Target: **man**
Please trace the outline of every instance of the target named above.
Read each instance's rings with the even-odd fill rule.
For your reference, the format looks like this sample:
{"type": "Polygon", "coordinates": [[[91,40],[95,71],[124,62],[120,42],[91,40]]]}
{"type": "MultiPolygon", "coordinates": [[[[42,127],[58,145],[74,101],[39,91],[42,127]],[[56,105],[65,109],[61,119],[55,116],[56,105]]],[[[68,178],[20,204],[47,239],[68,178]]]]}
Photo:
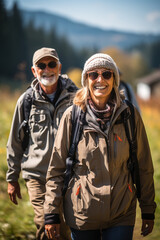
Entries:
{"type": "Polygon", "coordinates": [[[45,195],[46,174],[53,147],[55,137],[59,123],[63,113],[72,103],[73,96],[77,88],[71,80],[61,74],[61,64],[59,58],[55,49],[47,48],[41,48],[34,53],[33,58],[33,65],[31,68],[33,74],[35,78],[31,84],[32,96],[32,103],[30,111],[28,123],[29,131],[29,139],[27,143],[27,147],[23,147],[24,138],[27,134],[22,126],[24,121],[24,103],[25,93],[21,95],[17,102],[7,146],[7,155],[8,169],[7,174],[8,188],[8,192],[10,199],[14,204],[18,204],[17,197],[21,199],[20,186],[18,182],[20,172],[22,168],[22,177],[25,179],[29,195],[35,214],[34,220],[37,228],[36,239],[47,239],[44,230],[44,221],[43,206],[45,195]]]}

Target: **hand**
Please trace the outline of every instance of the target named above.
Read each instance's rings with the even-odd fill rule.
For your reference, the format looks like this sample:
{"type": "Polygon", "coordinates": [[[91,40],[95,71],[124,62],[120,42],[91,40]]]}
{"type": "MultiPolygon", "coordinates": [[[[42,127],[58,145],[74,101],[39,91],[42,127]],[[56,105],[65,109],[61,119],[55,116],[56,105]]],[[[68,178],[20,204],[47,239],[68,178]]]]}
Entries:
{"type": "Polygon", "coordinates": [[[60,224],[47,224],[49,225],[45,225],[45,229],[48,239],[56,239],[54,238],[59,239],[60,237],[60,224]]]}
{"type": "Polygon", "coordinates": [[[18,199],[22,199],[22,198],[20,190],[20,186],[18,182],[8,182],[8,192],[10,200],[15,204],[18,205],[17,199],[16,197],[20,198],[18,199]]]}
{"type": "Polygon", "coordinates": [[[142,222],[141,235],[145,236],[144,237],[151,233],[153,229],[154,224],[154,220],[151,220],[143,219],[142,222]]]}

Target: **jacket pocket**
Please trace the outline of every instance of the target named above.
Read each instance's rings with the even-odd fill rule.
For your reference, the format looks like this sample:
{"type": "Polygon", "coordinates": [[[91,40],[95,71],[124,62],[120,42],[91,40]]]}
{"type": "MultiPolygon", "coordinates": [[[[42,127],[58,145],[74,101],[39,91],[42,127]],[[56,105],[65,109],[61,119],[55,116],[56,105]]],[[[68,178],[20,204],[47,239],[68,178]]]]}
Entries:
{"type": "Polygon", "coordinates": [[[46,139],[47,134],[49,134],[46,132],[51,131],[47,128],[50,126],[49,121],[50,121],[50,117],[47,113],[46,111],[42,110],[38,110],[32,114],[31,115],[29,121],[30,132],[33,143],[40,144],[42,144],[42,139],[46,139]]]}
{"type": "Polygon", "coordinates": [[[75,214],[79,214],[91,219],[95,221],[101,217],[102,216],[100,216],[102,212],[101,197],[99,191],[99,189],[95,187],[91,184],[88,181],[86,177],[83,177],[83,179],[80,179],[75,183],[71,192],[71,200],[72,204],[71,205],[73,206],[75,214]]]}

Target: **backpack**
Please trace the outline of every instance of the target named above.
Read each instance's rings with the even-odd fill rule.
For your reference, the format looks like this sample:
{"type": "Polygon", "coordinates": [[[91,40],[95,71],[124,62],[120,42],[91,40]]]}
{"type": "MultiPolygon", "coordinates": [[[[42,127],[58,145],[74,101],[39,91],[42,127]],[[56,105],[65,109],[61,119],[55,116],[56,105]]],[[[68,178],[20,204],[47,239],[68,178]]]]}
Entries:
{"type": "Polygon", "coordinates": [[[30,114],[32,104],[34,100],[34,97],[33,90],[30,85],[26,91],[24,95],[22,106],[23,110],[23,119],[24,119],[19,128],[18,133],[19,138],[21,141],[20,134],[20,133],[23,128],[24,136],[22,140],[22,147],[24,151],[25,151],[28,146],[30,133],[28,122],[30,114]]]}
{"type": "MultiPolygon", "coordinates": [[[[137,198],[140,198],[141,194],[140,183],[139,169],[137,157],[137,146],[135,132],[135,120],[134,109],[133,104],[126,100],[124,100],[127,104],[130,110],[130,113],[125,109],[122,114],[122,120],[124,124],[126,135],[129,143],[130,149],[130,157],[129,157],[127,165],[132,177],[133,183],[135,184],[137,193],[137,198]],[[131,131],[131,135],[130,133],[129,128],[130,126],[131,131]]],[[[73,168],[77,161],[75,158],[75,154],[78,143],[81,137],[83,131],[83,127],[85,120],[85,112],[82,111],[78,106],[74,105],[73,104],[72,113],[72,125],[71,138],[71,142],[67,159],[66,160],[66,169],[65,173],[64,184],[62,192],[62,194],[64,197],[67,190],[69,182],[71,179],[73,175],[73,168]]]]}

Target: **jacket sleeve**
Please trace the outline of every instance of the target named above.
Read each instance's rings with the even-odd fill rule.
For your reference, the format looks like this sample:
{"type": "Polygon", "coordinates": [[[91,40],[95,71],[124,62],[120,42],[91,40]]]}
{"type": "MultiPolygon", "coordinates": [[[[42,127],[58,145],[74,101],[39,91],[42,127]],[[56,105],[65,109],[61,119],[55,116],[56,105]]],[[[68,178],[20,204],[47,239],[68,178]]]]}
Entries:
{"type": "Polygon", "coordinates": [[[142,218],[145,219],[154,219],[154,213],[156,208],[156,204],[154,201],[155,196],[154,181],[153,176],[154,172],[152,159],[149,145],[148,141],[147,136],[143,122],[139,113],[135,110],[136,111],[137,121],[137,156],[139,164],[140,181],[141,187],[141,198],[139,199],[139,203],[141,210],[142,218]]]}
{"type": "Polygon", "coordinates": [[[69,107],[64,113],[59,126],[55,140],[52,154],[47,174],[46,192],[45,199],[44,207],[45,219],[45,224],[48,224],[59,223],[58,214],[59,216],[60,210],[60,205],[62,198],[62,191],[64,180],[64,173],[66,169],[66,157],[67,159],[70,144],[71,126],[71,113],[70,111],[71,107],[69,107]]]}
{"type": "Polygon", "coordinates": [[[21,141],[19,138],[19,136],[18,132],[21,122],[22,124],[23,118],[23,111],[22,107],[23,99],[23,94],[18,100],[16,105],[13,117],[11,128],[7,144],[7,156],[8,170],[6,176],[6,180],[9,182],[14,181],[18,181],[20,170],[21,172],[21,160],[23,155],[23,151],[21,141]]]}

